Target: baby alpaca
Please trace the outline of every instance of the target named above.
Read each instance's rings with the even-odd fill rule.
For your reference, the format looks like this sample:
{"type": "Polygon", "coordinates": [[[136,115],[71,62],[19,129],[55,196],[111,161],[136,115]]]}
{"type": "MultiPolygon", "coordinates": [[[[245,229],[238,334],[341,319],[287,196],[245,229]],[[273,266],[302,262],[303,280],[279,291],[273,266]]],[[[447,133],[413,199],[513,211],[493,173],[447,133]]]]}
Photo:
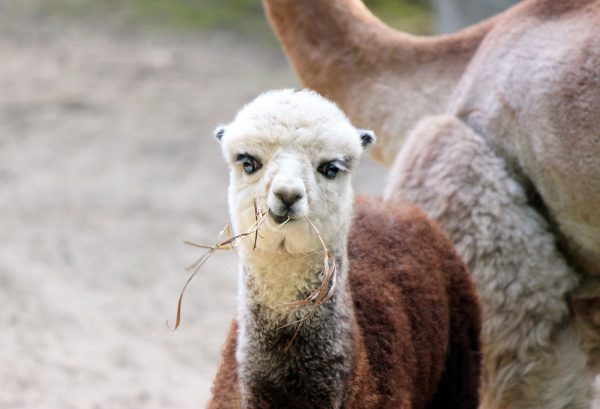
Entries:
{"type": "Polygon", "coordinates": [[[384,408],[476,408],[478,404],[480,310],[474,289],[464,265],[442,233],[418,209],[401,203],[362,199],[354,202],[350,175],[365,148],[376,139],[371,131],[355,129],[342,112],[333,104],[311,91],[282,90],[264,93],[240,111],[233,122],[215,132],[230,168],[229,207],[235,234],[246,232],[255,221],[255,204],[269,212],[268,220],[261,228],[257,241],[244,239],[239,247],[240,256],[238,314],[229,332],[209,408],[384,408]],[[288,303],[306,298],[322,282],[323,248],[312,221],[337,264],[337,282],[333,296],[319,306],[293,307],[288,303]]]}

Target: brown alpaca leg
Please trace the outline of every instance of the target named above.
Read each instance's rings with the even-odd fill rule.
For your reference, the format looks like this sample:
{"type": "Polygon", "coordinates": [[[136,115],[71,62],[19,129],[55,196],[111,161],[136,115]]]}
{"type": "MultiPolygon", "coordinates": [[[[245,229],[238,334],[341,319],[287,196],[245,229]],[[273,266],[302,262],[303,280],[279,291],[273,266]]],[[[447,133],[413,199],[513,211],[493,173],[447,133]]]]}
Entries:
{"type": "Polygon", "coordinates": [[[523,188],[509,175],[504,161],[494,153],[483,139],[454,116],[426,118],[410,135],[391,172],[391,182],[387,192],[388,199],[398,198],[414,202],[441,225],[474,275],[481,295],[484,319],[482,336],[483,352],[482,406],[487,409],[531,408],[548,409],[589,408],[591,381],[586,369],[587,357],[580,347],[580,337],[575,329],[573,316],[568,306],[568,293],[578,285],[578,277],[565,261],[545,220],[529,205],[523,188]]]}

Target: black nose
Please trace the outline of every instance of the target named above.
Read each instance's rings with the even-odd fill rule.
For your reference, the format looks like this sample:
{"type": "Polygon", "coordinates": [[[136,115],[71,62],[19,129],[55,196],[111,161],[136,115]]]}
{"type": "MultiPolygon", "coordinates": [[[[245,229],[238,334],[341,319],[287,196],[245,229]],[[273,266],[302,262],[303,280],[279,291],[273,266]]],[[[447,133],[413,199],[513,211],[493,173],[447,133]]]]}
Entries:
{"type": "Polygon", "coordinates": [[[275,192],[274,194],[285,206],[289,208],[296,202],[302,198],[304,196],[300,193],[294,192],[275,192]]]}

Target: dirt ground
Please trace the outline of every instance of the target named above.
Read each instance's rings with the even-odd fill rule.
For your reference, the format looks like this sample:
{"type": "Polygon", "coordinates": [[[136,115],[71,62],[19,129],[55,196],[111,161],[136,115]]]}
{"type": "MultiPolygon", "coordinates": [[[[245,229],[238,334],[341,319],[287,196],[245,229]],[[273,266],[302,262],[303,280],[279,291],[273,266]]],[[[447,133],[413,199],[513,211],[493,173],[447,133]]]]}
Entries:
{"type": "MultiPolygon", "coordinates": [[[[195,279],[185,295],[182,327],[174,333],[166,331],[165,320],[173,321],[178,294],[187,276],[185,269],[200,253],[182,244],[183,239],[211,244],[228,218],[226,202],[227,172],[211,132],[218,123],[230,120],[238,108],[263,90],[298,85],[279,50],[264,48],[224,33],[181,33],[118,29],[99,21],[79,23],[41,16],[34,5],[16,10],[4,0],[0,4],[0,335],[0,408],[79,408],[203,408],[217,364],[220,346],[234,312],[236,263],[232,255],[216,255],[195,279]]],[[[358,191],[379,194],[384,183],[382,170],[365,160],[355,179],[358,191]]]]}

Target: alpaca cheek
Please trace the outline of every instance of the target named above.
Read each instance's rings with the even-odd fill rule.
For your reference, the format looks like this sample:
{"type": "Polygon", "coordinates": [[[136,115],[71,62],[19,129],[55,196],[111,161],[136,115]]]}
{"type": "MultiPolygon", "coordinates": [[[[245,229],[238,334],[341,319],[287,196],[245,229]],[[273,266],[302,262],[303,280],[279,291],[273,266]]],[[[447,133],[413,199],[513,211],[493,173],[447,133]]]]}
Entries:
{"type": "Polygon", "coordinates": [[[235,234],[240,234],[249,230],[256,220],[254,209],[254,200],[244,192],[233,192],[229,199],[230,217],[233,229],[235,234]]]}
{"type": "Polygon", "coordinates": [[[334,246],[338,243],[340,237],[345,236],[352,210],[353,192],[348,180],[348,185],[337,186],[329,194],[326,201],[324,202],[319,216],[322,235],[327,243],[334,246]]]}

